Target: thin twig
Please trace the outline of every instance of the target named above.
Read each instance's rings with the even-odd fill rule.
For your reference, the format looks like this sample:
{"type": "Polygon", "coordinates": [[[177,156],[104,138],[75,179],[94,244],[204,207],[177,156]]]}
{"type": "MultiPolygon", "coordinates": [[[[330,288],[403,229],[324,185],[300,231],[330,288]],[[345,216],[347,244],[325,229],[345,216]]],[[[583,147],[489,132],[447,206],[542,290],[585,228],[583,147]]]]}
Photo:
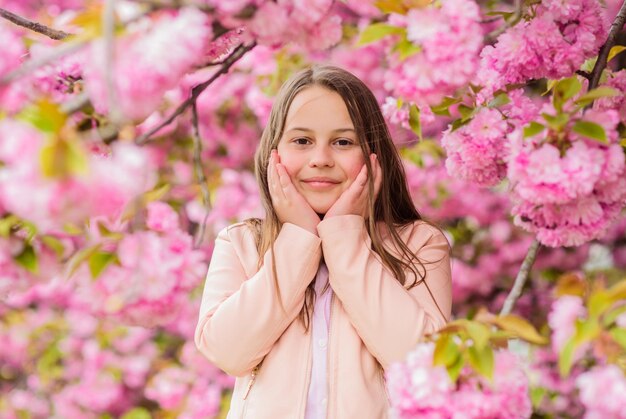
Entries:
{"type": "Polygon", "coordinates": [[[233,51],[224,61],[224,63],[221,68],[212,75],[210,79],[194,87],[189,98],[188,98],[177,107],[168,118],[152,129],[140,136],[134,142],[139,145],[145,144],[150,138],[154,134],[164,127],[170,124],[190,106],[194,103],[200,94],[222,74],[226,73],[234,63],[240,59],[243,55],[255,47],[257,43],[253,43],[249,45],[239,44],[233,51]]]}
{"type": "Polygon", "coordinates": [[[514,10],[512,18],[505,22],[505,24],[496,29],[485,36],[486,43],[492,43],[503,33],[509,28],[514,25],[520,20],[522,16],[522,12],[524,1],[522,0],[515,0],[514,10]]]}
{"type": "Polygon", "coordinates": [[[10,72],[0,79],[0,85],[8,84],[54,61],[66,55],[76,52],[86,45],[88,41],[85,39],[75,39],[61,44],[54,48],[48,53],[36,58],[33,58],[24,62],[21,66],[10,72]]]}
{"type": "Polygon", "coordinates": [[[115,0],[106,0],[102,16],[104,51],[105,56],[104,67],[104,75],[107,93],[107,105],[109,120],[114,126],[118,125],[122,118],[121,112],[118,106],[118,93],[114,78],[114,74],[116,58],[115,33],[115,11],[114,7],[115,0]]]}
{"type": "Polygon", "coordinates": [[[585,78],[590,81],[591,79],[591,73],[587,72],[583,70],[577,70],[575,73],[585,78]]]}
{"type": "Polygon", "coordinates": [[[511,312],[518,298],[521,296],[523,288],[529,276],[530,270],[535,260],[540,246],[539,241],[535,238],[532,243],[524,260],[516,277],[513,287],[509,293],[500,312],[500,315],[506,315],[511,312]]]}
{"type": "Polygon", "coordinates": [[[212,208],[211,200],[206,177],[204,173],[202,159],[202,142],[199,131],[197,107],[197,103],[194,101],[191,106],[192,108],[192,121],[193,135],[194,151],[193,155],[194,169],[201,190],[203,205],[206,212],[202,223],[199,228],[195,242],[195,248],[198,248],[202,243],[206,228],[206,224],[212,208]]]}
{"type": "Polygon", "coordinates": [[[44,35],[52,39],[57,40],[61,40],[71,35],[72,34],[59,30],[53,29],[37,22],[35,22],[13,13],[5,9],[0,8],[0,16],[9,21],[17,25],[28,29],[33,31],[44,35]]]}
{"type": "Polygon", "coordinates": [[[615,19],[610,28],[607,40],[602,47],[595,65],[591,73],[591,79],[589,85],[589,90],[596,88],[598,85],[603,71],[607,64],[609,54],[616,41],[617,36],[626,21],[626,1],[624,1],[615,19]]]}

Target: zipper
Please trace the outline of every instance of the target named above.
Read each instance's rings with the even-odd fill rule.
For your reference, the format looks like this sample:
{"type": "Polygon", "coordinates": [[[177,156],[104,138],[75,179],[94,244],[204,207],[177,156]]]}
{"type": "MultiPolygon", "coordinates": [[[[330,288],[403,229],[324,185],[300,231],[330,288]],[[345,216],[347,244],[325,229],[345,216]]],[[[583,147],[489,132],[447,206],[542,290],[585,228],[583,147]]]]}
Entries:
{"type": "Polygon", "coordinates": [[[333,382],[333,378],[330,373],[332,372],[331,365],[331,332],[333,315],[334,307],[334,300],[335,294],[331,289],[331,297],[329,318],[328,331],[327,354],[327,361],[328,381],[329,381],[327,398],[328,402],[326,408],[326,417],[332,417],[329,415],[330,409],[331,403],[330,403],[332,396],[331,385],[333,382]]]}
{"type": "Polygon", "coordinates": [[[257,373],[260,367],[260,364],[255,367],[254,368],[251,373],[251,377],[250,381],[249,381],[245,392],[242,400],[246,400],[254,383],[256,379],[257,373]]]}

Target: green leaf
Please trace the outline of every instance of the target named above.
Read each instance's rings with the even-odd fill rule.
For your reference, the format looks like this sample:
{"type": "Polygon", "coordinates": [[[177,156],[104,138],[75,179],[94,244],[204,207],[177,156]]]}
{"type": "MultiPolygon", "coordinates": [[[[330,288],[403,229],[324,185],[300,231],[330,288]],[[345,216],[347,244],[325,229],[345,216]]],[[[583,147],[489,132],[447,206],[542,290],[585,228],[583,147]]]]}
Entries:
{"type": "Polygon", "coordinates": [[[466,320],[466,330],[468,334],[472,340],[474,344],[479,351],[483,350],[488,343],[490,338],[491,333],[489,327],[479,322],[475,321],[466,320]]]}
{"type": "Polygon", "coordinates": [[[82,263],[89,259],[94,253],[100,250],[102,244],[96,244],[96,245],[84,248],[75,253],[72,257],[68,262],[67,267],[68,265],[68,277],[71,277],[82,263]]]}
{"type": "Polygon", "coordinates": [[[445,97],[440,104],[431,107],[432,112],[437,115],[444,116],[450,116],[449,106],[462,102],[461,99],[452,97],[445,97]]]}
{"type": "Polygon", "coordinates": [[[508,95],[505,93],[501,93],[497,95],[486,105],[490,108],[495,108],[506,105],[506,104],[510,103],[510,99],[508,95]]]}
{"type": "Polygon", "coordinates": [[[474,346],[470,346],[468,349],[469,361],[474,370],[482,375],[487,378],[492,379],[493,377],[494,365],[494,356],[492,348],[488,346],[486,346],[481,350],[474,346]]]}
{"type": "Polygon", "coordinates": [[[560,112],[564,103],[569,99],[575,96],[581,90],[582,86],[581,82],[576,76],[572,76],[558,81],[554,86],[553,91],[553,103],[555,108],[560,112]]]}
{"type": "Polygon", "coordinates": [[[382,22],[377,22],[379,23],[374,23],[364,28],[356,45],[365,45],[379,40],[389,35],[401,35],[406,34],[406,29],[399,27],[390,25],[382,22]]]}
{"type": "Polygon", "coordinates": [[[396,0],[378,0],[374,2],[375,6],[384,13],[396,13],[404,15],[408,11],[406,7],[400,2],[396,0]]]}
{"type": "Polygon", "coordinates": [[[420,118],[420,111],[418,107],[414,104],[412,104],[409,109],[409,124],[413,132],[417,135],[420,140],[423,140],[421,125],[420,118]]]}
{"type": "Polygon", "coordinates": [[[574,336],[574,340],[576,347],[580,346],[582,344],[592,340],[599,336],[602,330],[598,321],[599,320],[593,317],[585,320],[577,319],[576,324],[576,331],[574,336]]]}
{"type": "Polygon", "coordinates": [[[78,142],[62,138],[56,137],[49,140],[42,148],[40,154],[40,162],[43,175],[50,178],[61,178],[76,175],[81,175],[87,172],[88,168],[86,154],[78,142]]]}
{"type": "Polygon", "coordinates": [[[14,215],[10,215],[6,217],[1,219],[0,220],[0,237],[5,237],[5,238],[9,236],[12,228],[16,225],[19,224],[19,218],[14,215]]]}
{"type": "Polygon", "coordinates": [[[569,375],[573,362],[573,357],[576,346],[573,338],[570,338],[559,355],[558,363],[559,371],[561,377],[565,377],[569,375]]]}
{"type": "Polygon", "coordinates": [[[463,104],[458,105],[458,110],[461,115],[463,121],[466,121],[472,118],[476,113],[476,108],[473,108],[463,104]]]}
{"type": "Polygon", "coordinates": [[[607,58],[607,63],[609,62],[616,56],[622,52],[626,50],[626,46],[621,45],[618,45],[614,46],[610,49],[609,54],[607,58]]]}
{"type": "Polygon", "coordinates": [[[450,378],[452,382],[456,382],[459,376],[461,371],[465,365],[465,357],[461,356],[459,356],[453,364],[447,367],[447,371],[450,378]]]}
{"type": "Polygon", "coordinates": [[[529,125],[524,128],[524,138],[532,137],[532,136],[536,135],[545,130],[546,126],[542,124],[532,121],[529,125]]]}
{"type": "Polygon", "coordinates": [[[539,406],[547,393],[546,389],[542,387],[531,387],[530,392],[530,396],[532,404],[532,405],[536,407],[539,406]]]}
{"type": "Polygon", "coordinates": [[[41,131],[52,134],[58,133],[65,124],[67,119],[67,115],[61,111],[59,105],[44,100],[26,108],[18,115],[18,118],[31,124],[41,131]]]}
{"type": "Polygon", "coordinates": [[[88,261],[89,268],[93,279],[96,279],[100,274],[108,265],[116,260],[116,254],[113,253],[97,251],[90,255],[88,261]]]}
{"type": "Polygon", "coordinates": [[[436,342],[435,347],[433,358],[433,365],[439,365],[448,367],[453,365],[457,362],[457,358],[461,357],[461,353],[457,344],[456,344],[451,336],[447,334],[442,334],[436,342]]]}
{"type": "Polygon", "coordinates": [[[63,244],[60,240],[53,236],[45,235],[46,236],[41,236],[41,240],[46,246],[54,251],[58,258],[62,257],[65,251],[65,248],[63,244]]]}
{"type": "Polygon", "coordinates": [[[393,51],[398,53],[401,61],[421,51],[421,46],[414,44],[410,41],[404,37],[393,47],[393,51]]]}
{"type": "Polygon", "coordinates": [[[453,132],[458,129],[467,124],[472,120],[470,119],[465,119],[459,118],[461,119],[456,119],[451,125],[451,131],[453,132]]]}
{"type": "Polygon", "coordinates": [[[20,254],[14,257],[14,260],[21,266],[27,270],[32,273],[38,273],[38,259],[33,247],[29,244],[26,244],[20,254]]]}
{"type": "Polygon", "coordinates": [[[593,139],[602,143],[607,143],[606,133],[603,127],[600,125],[592,122],[579,120],[573,125],[572,130],[577,133],[583,136],[593,139]]]}
{"type": "Polygon", "coordinates": [[[603,312],[610,308],[612,304],[609,294],[606,290],[600,289],[594,291],[590,296],[587,304],[589,309],[589,315],[592,317],[596,317],[600,316],[603,312]]]}
{"type": "Polygon", "coordinates": [[[151,415],[149,411],[145,408],[141,407],[135,407],[130,410],[124,413],[121,417],[121,419],[151,419],[151,415]]]}
{"type": "Polygon", "coordinates": [[[556,116],[545,113],[542,113],[542,117],[547,121],[549,127],[555,130],[559,130],[566,125],[569,120],[569,115],[562,113],[557,114],[556,116]]]}
{"type": "Polygon", "coordinates": [[[539,334],[533,326],[525,319],[516,315],[509,314],[502,316],[496,316],[493,321],[497,326],[506,331],[512,332],[518,337],[528,342],[543,345],[548,343],[547,339],[539,334]]]}
{"type": "Polygon", "coordinates": [[[585,106],[591,103],[596,99],[606,97],[612,97],[620,95],[619,91],[611,87],[607,86],[601,86],[588,92],[578,98],[575,103],[580,105],[585,106]]]}

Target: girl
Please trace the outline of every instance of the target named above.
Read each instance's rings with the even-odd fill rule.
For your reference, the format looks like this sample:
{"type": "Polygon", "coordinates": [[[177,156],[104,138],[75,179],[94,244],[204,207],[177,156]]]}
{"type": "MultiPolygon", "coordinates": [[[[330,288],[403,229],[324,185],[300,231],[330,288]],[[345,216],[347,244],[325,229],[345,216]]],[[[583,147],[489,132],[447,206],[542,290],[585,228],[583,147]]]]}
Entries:
{"type": "Polygon", "coordinates": [[[326,66],[303,70],[284,84],[276,98],[255,159],[257,177],[267,218],[235,224],[218,233],[206,281],[195,338],[196,346],[209,360],[229,374],[237,376],[228,418],[316,419],[321,418],[355,419],[387,417],[388,405],[383,372],[392,362],[401,361],[424,335],[440,329],[450,317],[451,301],[449,246],[442,232],[420,219],[408,192],[403,167],[373,93],[358,78],[336,67],[326,66]]]}

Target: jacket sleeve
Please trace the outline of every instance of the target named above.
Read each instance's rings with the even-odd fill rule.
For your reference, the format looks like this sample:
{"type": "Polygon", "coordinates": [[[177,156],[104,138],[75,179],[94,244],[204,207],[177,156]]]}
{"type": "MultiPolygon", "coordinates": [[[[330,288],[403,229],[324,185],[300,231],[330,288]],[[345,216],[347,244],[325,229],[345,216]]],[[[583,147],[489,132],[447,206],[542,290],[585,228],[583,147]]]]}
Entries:
{"type": "MultiPolygon", "coordinates": [[[[329,281],[337,298],[339,298],[353,326],[372,355],[386,368],[393,362],[402,361],[424,335],[435,331],[444,326],[451,313],[451,273],[448,241],[439,230],[423,222],[417,222],[407,228],[411,230],[406,243],[424,264],[426,282],[432,292],[432,297],[423,282],[409,290],[399,283],[377,254],[371,248],[371,241],[362,217],[355,215],[344,215],[323,220],[318,226],[318,232],[321,239],[324,258],[329,272],[329,281]],[[441,308],[442,315],[436,304],[441,308]]],[[[406,280],[413,282],[413,276],[409,273],[406,280]]]]}
{"type": "MultiPolygon", "coordinates": [[[[249,265],[251,258],[257,263],[257,254],[238,255],[243,246],[233,241],[245,238],[244,234],[230,234],[226,228],[218,234],[205,283],[198,322],[195,333],[195,345],[210,361],[230,375],[240,376],[246,374],[260,362],[275,342],[299,313],[303,305],[305,290],[317,272],[321,255],[321,250],[319,237],[295,225],[287,223],[282,226],[274,245],[277,276],[280,292],[278,297],[272,270],[271,248],[264,256],[263,267],[248,279],[240,257],[244,257],[249,265]],[[282,300],[285,312],[281,307],[282,300]]],[[[252,240],[249,230],[247,239],[252,240]]],[[[246,226],[238,226],[233,229],[240,229],[246,226]]]]}

